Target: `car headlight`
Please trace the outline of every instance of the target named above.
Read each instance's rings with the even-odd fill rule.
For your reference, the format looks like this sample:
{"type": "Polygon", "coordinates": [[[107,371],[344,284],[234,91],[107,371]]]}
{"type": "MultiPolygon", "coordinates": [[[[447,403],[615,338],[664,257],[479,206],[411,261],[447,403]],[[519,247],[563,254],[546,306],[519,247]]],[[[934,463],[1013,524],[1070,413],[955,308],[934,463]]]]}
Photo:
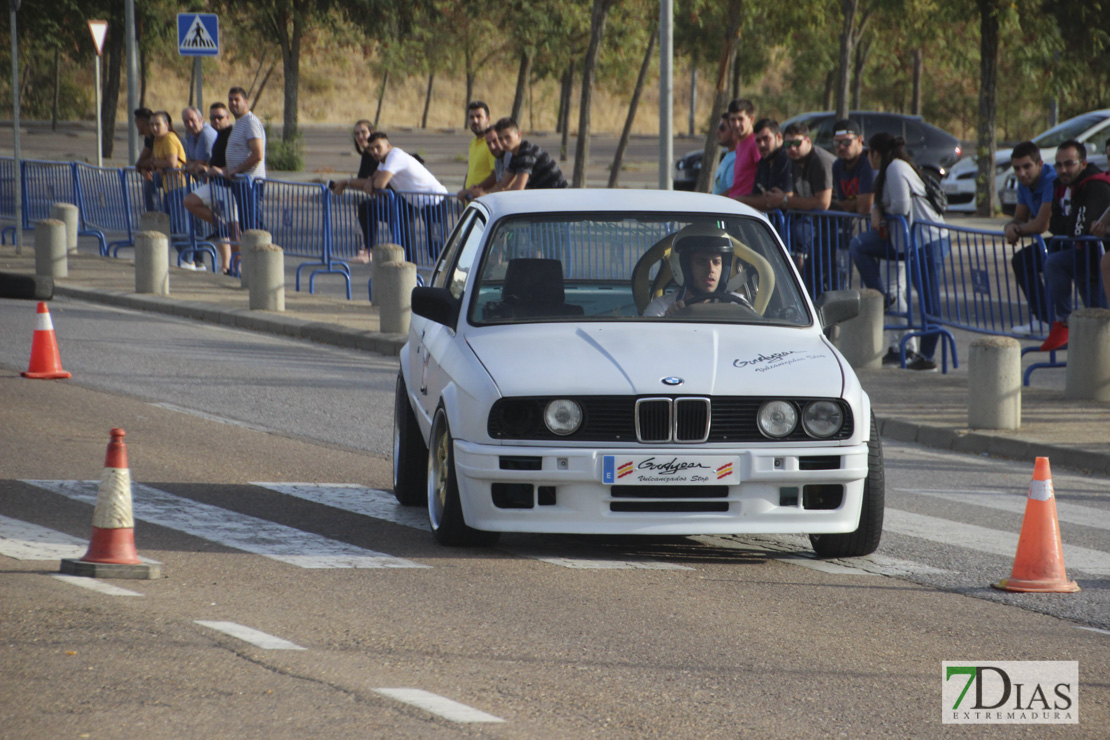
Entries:
{"type": "Polygon", "coordinates": [[[831,401],[823,400],[812,402],[806,405],[802,418],[803,427],[809,435],[818,438],[828,438],[836,434],[842,426],[844,421],[844,415],[839,404],[831,401]]]}
{"type": "Polygon", "coordinates": [[[558,399],[549,402],[546,406],[544,412],[544,421],[549,431],[557,435],[564,436],[574,433],[581,425],[583,418],[581,406],[572,400],[558,399]]]}
{"type": "Polygon", "coordinates": [[[772,438],[784,438],[793,432],[797,425],[798,415],[794,406],[786,401],[776,400],[763,403],[759,410],[757,417],[758,426],[763,434],[772,438]]]}

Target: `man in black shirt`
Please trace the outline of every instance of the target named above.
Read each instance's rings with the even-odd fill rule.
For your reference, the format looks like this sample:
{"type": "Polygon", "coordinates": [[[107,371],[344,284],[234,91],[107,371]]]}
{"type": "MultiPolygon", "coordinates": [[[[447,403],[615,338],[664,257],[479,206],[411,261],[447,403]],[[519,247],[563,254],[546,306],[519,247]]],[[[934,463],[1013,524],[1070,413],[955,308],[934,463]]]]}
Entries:
{"type": "Polygon", "coordinates": [[[238,206],[232,194],[230,183],[223,177],[226,166],[226,149],[233,127],[231,115],[224,102],[215,102],[210,107],[210,123],[218,132],[208,164],[197,168],[197,176],[208,176],[208,181],[190,192],[184,199],[184,206],[193,216],[217,227],[206,239],[215,242],[221,265],[217,268],[224,274],[229,274],[232,249],[228,239],[238,240],[238,206]],[[217,211],[220,215],[222,223],[217,223],[217,211]]]}
{"type": "Polygon", "coordinates": [[[493,126],[504,151],[503,157],[508,158],[501,190],[511,190],[565,188],[569,186],[560,169],[552,157],[541,148],[522,139],[518,124],[511,117],[504,117],[493,126]]]}

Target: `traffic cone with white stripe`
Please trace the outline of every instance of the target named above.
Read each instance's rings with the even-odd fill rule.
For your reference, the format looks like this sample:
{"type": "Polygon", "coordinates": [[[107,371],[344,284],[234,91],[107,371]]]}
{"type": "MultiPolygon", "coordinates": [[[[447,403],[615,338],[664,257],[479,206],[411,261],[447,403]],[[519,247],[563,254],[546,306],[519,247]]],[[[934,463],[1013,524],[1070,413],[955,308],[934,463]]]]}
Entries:
{"type": "Polygon", "coordinates": [[[37,306],[37,320],[36,327],[34,332],[29,367],[26,372],[21,373],[22,377],[37,379],[65,379],[71,377],[71,373],[64,371],[61,365],[59,352],[54,329],[46,302],[39,302],[37,306]]]}
{"type": "Polygon", "coordinates": [[[1067,579],[1053,486],[1048,457],[1037,457],[1032,482],[1029,492],[1015,559],[1011,577],[992,584],[995,589],[1019,592],[1064,593],[1078,592],[1080,588],[1075,582],[1067,579]]]}
{"type": "Polygon", "coordinates": [[[111,440],[108,444],[105,463],[93,517],[93,532],[88,551],[80,560],[62,559],[60,572],[81,576],[112,578],[151,579],[161,577],[161,563],[140,560],[135,549],[130,475],[123,429],[111,429],[111,440]]]}

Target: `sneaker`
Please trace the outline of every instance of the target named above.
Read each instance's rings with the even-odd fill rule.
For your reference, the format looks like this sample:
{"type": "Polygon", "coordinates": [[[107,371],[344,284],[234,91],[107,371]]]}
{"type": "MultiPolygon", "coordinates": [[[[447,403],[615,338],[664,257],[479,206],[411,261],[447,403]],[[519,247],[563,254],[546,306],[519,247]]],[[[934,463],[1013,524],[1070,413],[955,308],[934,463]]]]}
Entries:
{"type": "MultiPolygon", "coordinates": [[[[181,269],[192,271],[196,271],[198,269],[196,265],[192,262],[183,262],[179,265],[181,269]]],[[[199,268],[203,270],[203,267],[199,268]]]]}
{"type": "Polygon", "coordinates": [[[900,352],[890,347],[882,359],[882,366],[901,366],[901,361],[900,352]]]}
{"type": "Polygon", "coordinates": [[[907,364],[906,368],[914,371],[933,372],[937,371],[937,365],[933,360],[927,359],[917,353],[913,353],[914,360],[910,361],[908,352],[907,357],[907,364]]]}
{"type": "Polygon", "coordinates": [[[1051,351],[1063,348],[1068,344],[1068,325],[1059,321],[1054,321],[1048,336],[1040,348],[1040,351],[1051,351]]]}
{"type": "Polygon", "coordinates": [[[1048,333],[1049,327],[1046,323],[1035,319],[1029,323],[1021,325],[1015,326],[1011,329],[1011,334],[1018,336],[1024,336],[1043,335],[1048,333]]]}

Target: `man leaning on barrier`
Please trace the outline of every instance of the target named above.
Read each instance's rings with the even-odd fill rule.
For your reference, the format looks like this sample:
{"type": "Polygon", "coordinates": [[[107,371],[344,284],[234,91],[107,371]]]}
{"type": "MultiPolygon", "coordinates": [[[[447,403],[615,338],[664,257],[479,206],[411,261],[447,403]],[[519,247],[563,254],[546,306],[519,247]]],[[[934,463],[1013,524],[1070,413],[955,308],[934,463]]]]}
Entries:
{"type": "MultiPolygon", "coordinates": [[[[410,243],[407,249],[409,261],[418,262],[411,226],[411,216],[420,215],[425,227],[428,259],[434,261],[443,242],[446,227],[443,201],[448,191],[429,170],[412,155],[397,147],[392,146],[385,131],[375,131],[369,137],[368,150],[379,163],[378,169],[364,184],[363,191],[372,196],[391,185],[406,205],[405,233],[409,236],[410,243]]],[[[377,222],[372,219],[368,225],[372,232],[376,232],[377,222]]],[[[371,233],[367,243],[376,244],[376,233],[371,233]]]]}
{"type": "MultiPolygon", "coordinates": [[[[1043,163],[1039,148],[1033,141],[1024,141],[1012,150],[1011,162],[1017,181],[1017,203],[1013,219],[1003,228],[1008,244],[1015,245],[1024,237],[1044,234],[1048,229],[1052,211],[1053,192],[1056,185],[1056,172],[1051,165],[1043,163]]],[[[1033,243],[1017,249],[1011,261],[1015,277],[1030,307],[1030,323],[1014,327],[1011,333],[1019,335],[1044,335],[1048,329],[1049,316],[1045,293],[1043,273],[1043,255],[1039,244],[1033,243]]]]}
{"type": "Polygon", "coordinates": [[[217,240],[215,244],[220,261],[219,269],[225,274],[229,273],[231,252],[230,239],[238,240],[238,210],[229,184],[223,177],[226,167],[226,147],[233,129],[230,112],[223,102],[215,102],[210,106],[209,119],[217,134],[213,144],[211,157],[206,165],[197,166],[195,174],[206,181],[187,195],[184,201],[185,208],[196,217],[212,224],[216,223],[215,212],[223,209],[228,228],[222,239],[218,229],[213,238],[217,240]]]}

